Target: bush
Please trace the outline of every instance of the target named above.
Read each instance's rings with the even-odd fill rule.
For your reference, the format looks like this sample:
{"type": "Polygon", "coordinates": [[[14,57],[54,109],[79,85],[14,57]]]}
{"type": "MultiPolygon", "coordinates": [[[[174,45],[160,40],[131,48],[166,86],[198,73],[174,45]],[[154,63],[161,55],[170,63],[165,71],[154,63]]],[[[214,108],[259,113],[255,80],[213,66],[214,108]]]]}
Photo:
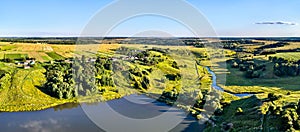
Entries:
{"type": "Polygon", "coordinates": [[[247,70],[246,66],[243,65],[245,64],[240,64],[239,66],[239,70],[242,71],[246,71],[247,70]]]}
{"type": "Polygon", "coordinates": [[[195,117],[199,120],[203,118],[204,117],[200,114],[199,114],[195,117]]]}
{"type": "Polygon", "coordinates": [[[239,115],[243,114],[243,109],[240,107],[238,107],[236,111],[236,114],[239,115]]]}
{"type": "Polygon", "coordinates": [[[274,101],[279,99],[283,96],[279,95],[275,95],[274,93],[270,93],[268,94],[268,98],[270,101],[274,101]]]}
{"type": "Polygon", "coordinates": [[[238,66],[239,66],[237,62],[233,62],[231,66],[233,68],[238,68],[238,66]]]}
{"type": "Polygon", "coordinates": [[[228,130],[233,129],[233,123],[222,123],[222,129],[225,131],[230,131],[228,130]]]}

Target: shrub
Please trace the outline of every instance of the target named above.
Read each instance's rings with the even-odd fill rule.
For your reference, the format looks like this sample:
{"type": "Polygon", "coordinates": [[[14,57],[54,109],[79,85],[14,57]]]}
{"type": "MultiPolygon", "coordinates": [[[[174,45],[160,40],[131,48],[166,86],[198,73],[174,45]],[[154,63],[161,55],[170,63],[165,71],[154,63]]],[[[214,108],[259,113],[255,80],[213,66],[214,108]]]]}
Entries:
{"type": "Polygon", "coordinates": [[[243,109],[240,107],[238,107],[236,111],[236,114],[239,115],[243,114],[243,109]]]}
{"type": "Polygon", "coordinates": [[[204,117],[200,114],[199,114],[195,117],[199,120],[203,118],[204,117]]]}
{"type": "Polygon", "coordinates": [[[239,66],[237,62],[233,62],[231,66],[233,68],[238,68],[238,66],[239,66]]]}
{"type": "Polygon", "coordinates": [[[279,95],[275,95],[274,93],[270,93],[268,94],[268,98],[270,101],[274,101],[279,99],[283,96],[279,95]]]}

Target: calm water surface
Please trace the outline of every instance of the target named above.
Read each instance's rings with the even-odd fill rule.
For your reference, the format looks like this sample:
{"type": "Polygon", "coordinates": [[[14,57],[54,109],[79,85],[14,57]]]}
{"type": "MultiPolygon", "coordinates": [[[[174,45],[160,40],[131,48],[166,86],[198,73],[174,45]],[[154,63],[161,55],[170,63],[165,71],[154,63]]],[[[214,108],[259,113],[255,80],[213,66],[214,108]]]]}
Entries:
{"type": "Polygon", "coordinates": [[[168,106],[162,103],[156,101],[143,95],[132,95],[116,100],[114,100],[103,103],[89,104],[67,104],[45,110],[32,112],[14,112],[10,113],[4,112],[0,113],[0,131],[3,132],[100,132],[106,130],[120,130],[124,131],[137,130],[141,129],[127,129],[130,128],[138,128],[143,125],[142,122],[148,119],[155,119],[163,115],[167,115],[164,120],[157,119],[157,122],[149,122],[143,131],[201,131],[204,126],[199,124],[194,118],[187,114],[182,110],[168,106]],[[91,112],[91,110],[97,112],[93,116],[103,119],[95,123],[89,119],[85,111],[91,112]],[[131,120],[140,121],[135,125],[130,124],[130,120],[129,122],[113,118],[117,115],[122,115],[131,120]],[[168,122],[175,122],[179,120],[178,124],[167,130],[164,126],[171,124],[168,122]],[[116,129],[109,129],[113,124],[116,129]]]}

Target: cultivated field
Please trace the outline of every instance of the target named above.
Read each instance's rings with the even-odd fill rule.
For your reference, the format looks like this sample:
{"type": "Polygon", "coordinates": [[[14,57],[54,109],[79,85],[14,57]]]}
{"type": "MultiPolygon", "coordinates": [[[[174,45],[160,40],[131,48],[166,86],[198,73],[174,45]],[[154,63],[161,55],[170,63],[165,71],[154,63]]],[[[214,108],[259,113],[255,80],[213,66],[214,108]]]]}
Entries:
{"type": "Polygon", "coordinates": [[[57,45],[43,44],[23,43],[16,43],[0,42],[0,59],[4,59],[5,55],[8,55],[10,59],[15,59],[16,57],[20,57],[19,55],[27,56],[31,58],[36,58],[36,60],[43,62],[53,60],[61,59],[85,55],[89,55],[94,54],[98,52],[103,52],[107,53],[112,52],[112,50],[117,48],[121,46],[117,44],[103,44],[95,45],[97,44],[77,45],[57,45]]]}

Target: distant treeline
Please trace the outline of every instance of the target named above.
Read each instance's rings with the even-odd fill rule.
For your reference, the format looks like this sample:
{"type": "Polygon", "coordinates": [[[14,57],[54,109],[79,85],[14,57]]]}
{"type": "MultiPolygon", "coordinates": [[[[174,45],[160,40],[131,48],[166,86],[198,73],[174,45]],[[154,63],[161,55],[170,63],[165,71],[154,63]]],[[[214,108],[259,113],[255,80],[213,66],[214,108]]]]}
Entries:
{"type": "Polygon", "coordinates": [[[111,37],[107,37],[103,38],[97,37],[69,37],[65,38],[0,38],[0,42],[9,42],[13,44],[14,43],[35,43],[56,44],[72,45],[79,44],[99,44],[103,43],[108,44],[143,44],[164,45],[168,45],[181,46],[188,45],[198,47],[204,47],[205,44],[208,44],[208,41],[203,39],[191,38],[147,38],[139,37],[133,38],[115,37],[117,38],[111,37]]]}
{"type": "MultiPolygon", "coordinates": [[[[256,42],[252,40],[267,40],[271,41],[290,42],[300,42],[300,38],[245,38],[210,38],[188,37],[31,37],[27,38],[19,37],[8,37],[6,38],[0,38],[0,42],[10,42],[14,43],[18,42],[23,43],[37,43],[60,44],[64,44],[68,45],[77,44],[100,44],[101,42],[105,43],[130,44],[144,44],[167,45],[191,45],[197,47],[204,47],[204,45],[209,44],[214,44],[217,42],[209,42],[208,39],[212,39],[219,40],[225,45],[236,43],[237,44],[253,44],[262,45],[265,43],[261,42],[256,42]]],[[[228,49],[228,46],[223,47],[228,49]]]]}
{"type": "Polygon", "coordinates": [[[233,38],[228,37],[224,38],[218,38],[221,40],[259,40],[274,41],[278,41],[293,42],[300,42],[300,37],[251,37],[237,38],[233,38]]]}
{"type": "Polygon", "coordinates": [[[231,44],[235,43],[240,44],[254,44],[261,45],[265,43],[261,42],[256,42],[252,40],[246,39],[242,39],[238,40],[222,40],[221,42],[224,44],[231,44]]]}
{"type": "Polygon", "coordinates": [[[17,43],[38,43],[55,44],[62,44],[66,45],[83,44],[96,44],[100,43],[95,40],[87,40],[89,39],[82,40],[78,40],[75,38],[52,38],[48,40],[49,39],[44,39],[38,38],[40,39],[32,38],[11,38],[7,39],[0,39],[0,42],[4,42],[17,43]]]}
{"type": "Polygon", "coordinates": [[[257,48],[255,49],[263,49],[272,48],[283,47],[287,45],[289,45],[289,43],[285,42],[278,42],[274,44],[264,45],[257,48]]]}
{"type": "Polygon", "coordinates": [[[292,42],[300,42],[300,37],[271,37],[269,38],[254,38],[257,40],[262,40],[273,41],[277,41],[292,42]]]}
{"type": "Polygon", "coordinates": [[[295,52],[294,49],[284,50],[265,50],[268,49],[282,47],[287,46],[285,45],[289,45],[289,43],[287,42],[281,41],[273,44],[265,45],[264,45],[257,48],[256,49],[254,52],[255,55],[260,54],[258,55],[262,55],[275,54],[281,52],[295,52]]]}

